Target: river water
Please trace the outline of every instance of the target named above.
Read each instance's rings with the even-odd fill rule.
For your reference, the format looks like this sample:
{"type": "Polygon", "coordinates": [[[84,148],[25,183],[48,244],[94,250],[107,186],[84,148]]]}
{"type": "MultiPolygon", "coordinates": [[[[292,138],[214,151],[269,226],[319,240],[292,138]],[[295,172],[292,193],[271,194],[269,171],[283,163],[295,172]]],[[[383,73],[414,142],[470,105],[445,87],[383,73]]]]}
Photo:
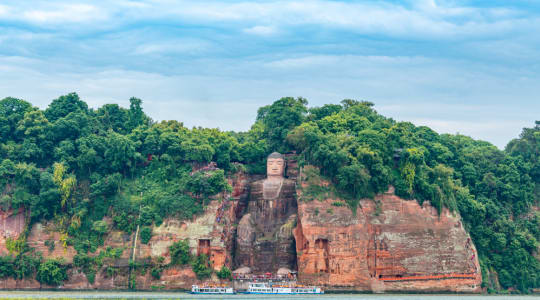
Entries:
{"type": "Polygon", "coordinates": [[[408,294],[404,295],[396,294],[391,295],[387,294],[336,294],[314,295],[241,295],[192,295],[187,293],[175,292],[105,292],[101,291],[97,292],[50,292],[46,291],[38,292],[16,291],[0,291],[0,299],[56,299],[158,299],[203,299],[207,300],[214,299],[239,299],[243,300],[254,299],[283,300],[287,299],[302,300],[324,299],[325,300],[425,300],[502,300],[506,299],[515,300],[523,300],[540,299],[540,295],[520,295],[516,296],[498,295],[434,295],[408,294]]]}

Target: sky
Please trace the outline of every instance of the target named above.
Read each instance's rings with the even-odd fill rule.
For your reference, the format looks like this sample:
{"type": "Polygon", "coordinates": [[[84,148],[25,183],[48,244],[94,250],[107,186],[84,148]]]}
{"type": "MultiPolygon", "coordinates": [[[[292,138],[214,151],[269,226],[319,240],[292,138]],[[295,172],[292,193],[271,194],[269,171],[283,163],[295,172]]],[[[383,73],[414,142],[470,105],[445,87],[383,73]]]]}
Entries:
{"type": "Polygon", "coordinates": [[[460,133],[491,142],[500,148],[540,117],[540,0],[450,1],[421,0],[417,1],[172,1],[165,0],[75,1],[60,0],[32,1],[0,0],[0,98],[10,96],[24,99],[41,108],[46,108],[51,100],[74,91],[93,108],[109,103],[117,103],[127,108],[131,96],[142,98],[145,112],[157,121],[173,119],[181,121],[187,126],[218,127],[223,130],[248,130],[255,120],[257,109],[285,96],[306,97],[310,106],[337,103],[346,98],[372,101],[379,113],[397,120],[428,126],[441,133],[460,133]]]}

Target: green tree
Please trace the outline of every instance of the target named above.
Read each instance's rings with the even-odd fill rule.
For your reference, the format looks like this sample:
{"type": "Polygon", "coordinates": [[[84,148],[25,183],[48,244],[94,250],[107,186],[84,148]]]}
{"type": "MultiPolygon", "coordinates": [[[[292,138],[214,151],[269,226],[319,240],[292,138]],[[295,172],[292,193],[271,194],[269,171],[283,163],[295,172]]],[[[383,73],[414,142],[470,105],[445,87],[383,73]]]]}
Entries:
{"type": "Polygon", "coordinates": [[[131,128],[129,112],[127,109],[123,108],[116,104],[105,104],[96,111],[96,116],[97,118],[103,126],[104,130],[112,130],[118,133],[127,134],[131,128]]]}
{"type": "Polygon", "coordinates": [[[88,107],[86,103],[80,100],[79,96],[75,93],[70,93],[70,94],[62,96],[54,100],[45,111],[45,116],[50,122],[54,122],[59,119],[64,117],[73,112],[81,112],[85,114],[88,113],[88,107]]]}
{"type": "Polygon", "coordinates": [[[17,140],[22,138],[22,136],[16,136],[16,130],[20,121],[23,120],[25,114],[32,110],[32,105],[24,100],[8,97],[0,100],[0,141],[5,142],[9,140],[17,140]]]}
{"type": "Polygon", "coordinates": [[[151,122],[150,118],[145,115],[143,111],[141,106],[142,104],[142,100],[138,98],[133,97],[129,99],[130,103],[130,108],[128,113],[129,125],[128,127],[129,131],[130,131],[141,125],[147,125],[151,122]]]}
{"type": "Polygon", "coordinates": [[[283,144],[290,130],[304,122],[307,112],[307,100],[303,98],[284,97],[276,101],[271,105],[259,108],[256,120],[262,122],[264,125],[264,133],[268,140],[271,151],[278,151],[285,152],[289,149],[283,144]]]}

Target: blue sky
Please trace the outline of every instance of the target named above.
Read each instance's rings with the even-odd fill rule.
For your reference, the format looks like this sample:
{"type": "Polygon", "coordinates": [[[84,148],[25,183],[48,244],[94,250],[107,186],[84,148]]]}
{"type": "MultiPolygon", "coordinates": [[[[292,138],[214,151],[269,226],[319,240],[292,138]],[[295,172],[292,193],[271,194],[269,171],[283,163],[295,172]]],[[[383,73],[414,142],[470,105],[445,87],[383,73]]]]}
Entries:
{"type": "Polygon", "coordinates": [[[145,111],[155,120],[174,119],[182,121],[188,126],[218,127],[225,130],[247,130],[254,121],[257,108],[285,96],[304,96],[312,106],[338,102],[345,98],[373,101],[378,112],[395,119],[410,121],[418,125],[428,125],[439,132],[458,133],[489,141],[502,148],[525,127],[531,127],[540,117],[540,1],[243,1],[66,1],[0,1],[0,98],[11,96],[25,99],[43,108],[60,95],[75,91],[94,108],[106,103],[118,103],[127,107],[130,96],[143,98],[145,111]]]}

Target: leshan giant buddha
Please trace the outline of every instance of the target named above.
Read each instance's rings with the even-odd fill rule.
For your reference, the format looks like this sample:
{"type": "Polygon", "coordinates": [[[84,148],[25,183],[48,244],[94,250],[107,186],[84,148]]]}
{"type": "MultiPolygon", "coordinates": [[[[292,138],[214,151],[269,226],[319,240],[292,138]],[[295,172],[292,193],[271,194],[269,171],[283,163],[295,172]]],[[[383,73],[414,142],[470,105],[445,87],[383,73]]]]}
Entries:
{"type": "Polygon", "coordinates": [[[246,213],[240,220],[237,231],[237,240],[235,260],[237,267],[249,267],[253,273],[274,272],[281,268],[295,269],[296,261],[294,238],[292,231],[296,224],[297,205],[296,201],[295,182],[284,177],[285,161],[281,154],[274,152],[267,157],[267,179],[253,182],[250,186],[250,194],[246,213]]]}

